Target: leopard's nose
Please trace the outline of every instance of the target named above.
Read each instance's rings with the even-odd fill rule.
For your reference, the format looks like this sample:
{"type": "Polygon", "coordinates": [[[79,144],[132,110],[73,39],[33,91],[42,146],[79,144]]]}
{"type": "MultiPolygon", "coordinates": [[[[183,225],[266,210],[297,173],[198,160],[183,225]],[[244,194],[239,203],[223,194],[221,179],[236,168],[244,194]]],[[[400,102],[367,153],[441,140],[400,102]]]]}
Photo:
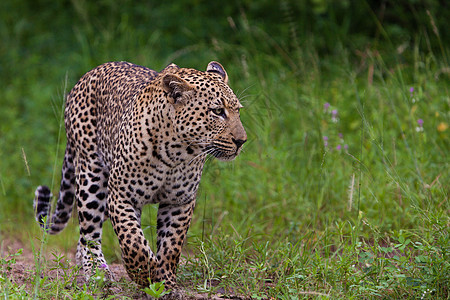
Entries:
{"type": "Polygon", "coordinates": [[[246,140],[238,139],[236,139],[232,138],[232,140],[236,145],[238,149],[246,142],[246,140]]]}

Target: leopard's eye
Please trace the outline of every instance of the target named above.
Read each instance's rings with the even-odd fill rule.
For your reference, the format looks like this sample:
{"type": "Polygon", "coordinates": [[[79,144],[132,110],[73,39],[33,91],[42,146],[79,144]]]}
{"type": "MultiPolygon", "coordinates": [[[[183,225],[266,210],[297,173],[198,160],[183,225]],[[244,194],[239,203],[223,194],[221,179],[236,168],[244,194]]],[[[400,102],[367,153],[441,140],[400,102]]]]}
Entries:
{"type": "Polygon", "coordinates": [[[215,114],[219,116],[225,117],[225,109],[223,108],[214,108],[210,110],[215,114]]]}

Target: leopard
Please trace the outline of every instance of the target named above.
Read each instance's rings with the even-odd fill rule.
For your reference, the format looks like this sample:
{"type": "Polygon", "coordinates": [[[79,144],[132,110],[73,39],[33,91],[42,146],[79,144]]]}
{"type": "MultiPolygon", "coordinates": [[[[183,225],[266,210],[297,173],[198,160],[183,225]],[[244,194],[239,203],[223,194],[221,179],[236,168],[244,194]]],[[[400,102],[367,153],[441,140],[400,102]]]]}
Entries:
{"type": "Polygon", "coordinates": [[[65,98],[64,121],[67,141],[62,166],[59,192],[52,209],[53,195],[51,189],[46,185],[37,186],[33,202],[36,222],[49,234],[59,234],[66,226],[72,215],[78,215],[79,237],[76,253],[76,262],[88,280],[98,270],[102,270],[109,280],[114,281],[114,277],[102,251],[102,229],[105,221],[110,220],[120,247],[122,262],[130,279],[143,288],[153,282],[164,282],[166,287],[176,287],[176,272],[193,214],[202,173],[207,158],[215,158],[221,161],[232,161],[239,155],[247,138],[240,116],[241,103],[229,85],[227,72],[219,62],[211,61],[204,71],[180,67],[172,63],[159,72],[127,62],[107,62],[85,73],[65,98]],[[155,204],[157,208],[156,232],[157,236],[156,251],[152,251],[141,226],[141,216],[144,205],[155,204]],[[76,203],[76,213],[71,212],[76,203]]]}

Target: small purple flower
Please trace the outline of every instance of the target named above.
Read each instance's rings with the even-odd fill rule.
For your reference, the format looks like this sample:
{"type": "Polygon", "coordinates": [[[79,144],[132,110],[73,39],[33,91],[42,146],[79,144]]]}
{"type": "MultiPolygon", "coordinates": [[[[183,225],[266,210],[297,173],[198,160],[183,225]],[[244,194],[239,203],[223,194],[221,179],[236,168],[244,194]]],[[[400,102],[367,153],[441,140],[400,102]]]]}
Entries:
{"type": "Polygon", "coordinates": [[[332,121],[336,123],[337,121],[338,123],[338,113],[337,109],[333,109],[335,110],[332,110],[331,115],[332,113],[332,121]]]}
{"type": "Polygon", "coordinates": [[[422,132],[424,130],[423,126],[424,122],[423,119],[418,119],[417,121],[418,127],[416,127],[416,131],[418,132],[422,132]]]}
{"type": "Polygon", "coordinates": [[[100,265],[99,268],[106,269],[107,267],[108,266],[104,263],[100,265]]]}
{"type": "Polygon", "coordinates": [[[410,92],[410,96],[412,101],[412,103],[416,103],[418,100],[418,98],[417,100],[415,96],[414,98],[414,87],[410,87],[409,92],[410,92]]]}
{"type": "Polygon", "coordinates": [[[341,145],[340,144],[336,146],[336,150],[340,151],[341,149],[341,145]]]}
{"type": "Polygon", "coordinates": [[[324,104],[324,111],[327,112],[330,106],[330,105],[328,102],[324,104]]]}
{"type": "Polygon", "coordinates": [[[325,147],[328,147],[328,137],[327,136],[323,136],[324,144],[325,147]]]}
{"type": "Polygon", "coordinates": [[[344,146],[344,150],[347,151],[348,151],[348,147],[349,149],[348,144],[345,144],[344,146]]]}

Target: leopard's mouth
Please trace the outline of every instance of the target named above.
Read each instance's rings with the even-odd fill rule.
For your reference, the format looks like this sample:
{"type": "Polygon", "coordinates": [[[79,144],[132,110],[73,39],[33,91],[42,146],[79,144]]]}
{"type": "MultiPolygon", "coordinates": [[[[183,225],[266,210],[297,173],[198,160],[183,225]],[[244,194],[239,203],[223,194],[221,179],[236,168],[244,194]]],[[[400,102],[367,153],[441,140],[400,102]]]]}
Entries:
{"type": "Polygon", "coordinates": [[[229,161],[235,159],[237,157],[237,153],[233,153],[231,154],[220,151],[216,152],[211,155],[218,159],[222,161],[229,161]]]}
{"type": "Polygon", "coordinates": [[[212,145],[206,149],[205,153],[206,153],[222,161],[227,161],[234,160],[239,154],[242,148],[243,147],[238,147],[229,145],[212,143],[212,145]]]}

